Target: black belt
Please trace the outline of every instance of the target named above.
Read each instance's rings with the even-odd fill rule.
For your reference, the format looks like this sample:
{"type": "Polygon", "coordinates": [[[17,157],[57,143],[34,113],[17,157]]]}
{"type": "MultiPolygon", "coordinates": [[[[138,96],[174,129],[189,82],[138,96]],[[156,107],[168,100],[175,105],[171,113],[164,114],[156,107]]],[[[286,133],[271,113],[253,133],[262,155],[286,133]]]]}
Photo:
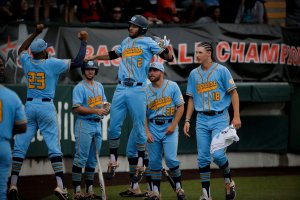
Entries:
{"type": "Polygon", "coordinates": [[[102,120],[99,118],[87,118],[86,120],[97,122],[100,122],[102,120]]]}
{"type": "Polygon", "coordinates": [[[214,116],[218,114],[221,114],[225,111],[223,110],[221,111],[198,111],[198,113],[209,116],[214,116]]]}
{"type": "Polygon", "coordinates": [[[119,84],[122,84],[129,87],[136,86],[141,86],[144,84],[141,82],[136,82],[122,81],[118,81],[119,84]]]}
{"type": "Polygon", "coordinates": [[[171,123],[173,119],[150,119],[149,122],[154,123],[157,125],[164,125],[166,123],[171,123]]]}
{"type": "MultiPolygon", "coordinates": [[[[53,99],[46,98],[42,98],[42,102],[49,102],[53,99]]],[[[27,101],[32,101],[34,99],[32,98],[27,98],[27,101]]]]}

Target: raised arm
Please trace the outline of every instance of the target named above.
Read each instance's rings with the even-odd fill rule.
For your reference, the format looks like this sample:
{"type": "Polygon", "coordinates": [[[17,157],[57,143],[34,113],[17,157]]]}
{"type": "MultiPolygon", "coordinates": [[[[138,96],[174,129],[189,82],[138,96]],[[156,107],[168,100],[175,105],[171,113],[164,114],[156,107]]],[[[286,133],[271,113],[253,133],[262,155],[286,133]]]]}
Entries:
{"type": "Polygon", "coordinates": [[[84,61],[84,58],[86,54],[86,50],[87,44],[88,33],[85,31],[81,31],[78,33],[78,37],[81,41],[79,50],[75,58],[71,60],[71,69],[81,67],[84,61]]]}
{"type": "Polygon", "coordinates": [[[115,51],[109,51],[109,52],[99,55],[97,55],[87,56],[85,59],[86,62],[92,60],[111,60],[115,59],[119,57],[116,53],[115,51]]]}
{"type": "Polygon", "coordinates": [[[22,44],[18,51],[18,55],[19,55],[24,51],[28,50],[29,47],[34,39],[43,31],[44,25],[45,24],[36,24],[36,28],[35,32],[30,35],[22,44]]]}

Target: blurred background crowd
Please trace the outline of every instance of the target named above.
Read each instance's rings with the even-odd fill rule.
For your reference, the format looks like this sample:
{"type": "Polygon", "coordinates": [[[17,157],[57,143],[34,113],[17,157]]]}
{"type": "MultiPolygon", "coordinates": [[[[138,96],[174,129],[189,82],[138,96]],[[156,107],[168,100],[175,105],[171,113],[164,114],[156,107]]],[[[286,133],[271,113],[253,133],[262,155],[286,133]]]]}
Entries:
{"type": "Polygon", "coordinates": [[[49,23],[106,23],[123,23],[128,21],[130,17],[136,14],[144,15],[152,24],[185,24],[194,23],[198,24],[209,23],[224,23],[271,24],[283,26],[300,26],[300,0],[203,0],[0,0],[0,20],[5,22],[12,21],[27,21],[49,23]]]}

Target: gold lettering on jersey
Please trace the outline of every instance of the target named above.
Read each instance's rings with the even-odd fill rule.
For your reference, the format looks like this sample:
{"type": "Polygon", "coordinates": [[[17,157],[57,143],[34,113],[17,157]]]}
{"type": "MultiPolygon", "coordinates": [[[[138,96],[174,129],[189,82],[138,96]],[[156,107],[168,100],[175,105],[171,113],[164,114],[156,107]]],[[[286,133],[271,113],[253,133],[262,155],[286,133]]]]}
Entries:
{"type": "Polygon", "coordinates": [[[89,107],[94,108],[95,107],[103,104],[102,100],[102,96],[93,97],[89,96],[88,101],[88,103],[89,107]]]}
{"type": "Polygon", "coordinates": [[[147,108],[152,110],[156,110],[160,108],[164,107],[171,104],[172,103],[172,99],[169,95],[168,97],[162,97],[164,98],[153,100],[155,101],[150,100],[150,102],[147,106],[147,108]]]}
{"type": "Polygon", "coordinates": [[[131,47],[133,48],[128,48],[123,51],[122,56],[123,58],[128,57],[138,56],[142,54],[143,52],[141,48],[137,47],[131,47]]]}
{"type": "Polygon", "coordinates": [[[196,86],[197,92],[198,94],[214,90],[218,88],[217,81],[209,81],[209,82],[198,84],[196,86]]]}

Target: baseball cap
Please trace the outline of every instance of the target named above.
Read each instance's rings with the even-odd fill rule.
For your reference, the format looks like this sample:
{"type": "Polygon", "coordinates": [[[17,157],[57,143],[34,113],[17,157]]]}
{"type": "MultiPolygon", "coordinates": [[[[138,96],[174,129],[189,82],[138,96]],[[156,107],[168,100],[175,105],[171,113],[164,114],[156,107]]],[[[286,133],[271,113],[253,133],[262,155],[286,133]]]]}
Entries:
{"type": "Polygon", "coordinates": [[[31,43],[30,48],[31,52],[33,53],[37,53],[41,52],[46,49],[47,49],[48,45],[43,39],[36,39],[31,43]]]}
{"type": "Polygon", "coordinates": [[[162,64],[158,62],[153,62],[152,64],[151,62],[149,69],[152,68],[158,69],[159,70],[163,72],[165,71],[164,68],[163,64],[162,64]]]}

